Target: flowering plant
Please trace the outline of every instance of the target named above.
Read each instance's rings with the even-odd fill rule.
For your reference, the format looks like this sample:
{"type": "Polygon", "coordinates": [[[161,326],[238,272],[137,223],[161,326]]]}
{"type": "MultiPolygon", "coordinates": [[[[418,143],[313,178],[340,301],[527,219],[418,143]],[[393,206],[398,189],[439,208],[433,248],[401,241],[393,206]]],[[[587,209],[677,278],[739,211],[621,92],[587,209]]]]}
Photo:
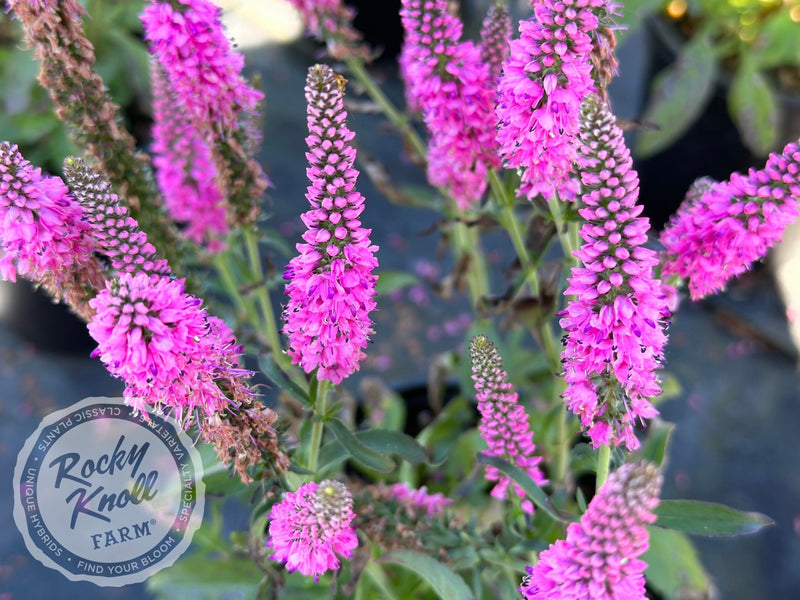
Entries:
{"type": "MultiPolygon", "coordinates": [[[[243,77],[243,61],[222,30],[220,10],[208,0],[150,0],[141,15],[150,61],[154,120],[150,153],[138,150],[94,66],[94,50],[83,29],[84,11],[75,1],[10,0],[41,65],[40,79],[85,157],[66,157],[62,177],[43,173],[11,142],[0,143],[0,274],[32,280],[86,321],[99,358],[124,387],[125,400],[138,411],[170,412],[208,448],[208,487],[222,498],[247,495],[250,530],[225,537],[218,509],[208,514],[197,552],[149,580],[151,591],[164,598],[241,594],[256,597],[514,598],[643,599],[651,592],[667,597],[710,597],[714,591],[685,534],[736,535],[760,530],[770,519],[715,504],[660,498],[670,426],[658,419],[668,323],[686,285],[693,300],[718,291],[764,256],[799,212],[800,146],[792,142],[763,166],[721,182],[700,179],[656,243],[638,200],[638,175],[605,93],[616,72],[614,28],[621,6],[604,0],[535,0],[515,35],[505,6],[491,5],[478,41],[465,40],[462,23],[445,0],[403,0],[400,15],[406,36],[399,62],[408,111],[418,115],[426,134],[380,90],[367,67],[375,52],[362,43],[349,8],[337,0],[293,0],[311,34],[324,43],[331,61],[362,87],[405,143],[407,157],[423,166],[437,197],[426,204],[444,213],[439,227],[456,265],[439,292],[467,291],[472,314],[463,343],[442,356],[434,383],[456,379],[459,387],[446,404],[432,384],[431,419],[415,430],[403,399],[380,385],[364,386],[361,405],[350,403],[346,384],[366,360],[380,305],[388,306],[393,293],[436,270],[430,261],[413,276],[380,269],[382,252],[363,223],[371,206],[359,189],[356,137],[347,108],[348,81],[329,64],[309,65],[305,84],[307,205],[295,211],[304,231],[280,278],[264,267],[281,240],[265,230],[260,208],[271,182],[256,160],[263,95],[243,77]],[[498,228],[517,256],[503,283],[487,266],[482,234],[498,228]],[[252,362],[274,391],[265,402],[252,362]],[[275,313],[271,290],[285,291],[282,313],[275,313]]],[[[367,161],[370,176],[399,201],[408,195],[381,165],[367,161]]]]}

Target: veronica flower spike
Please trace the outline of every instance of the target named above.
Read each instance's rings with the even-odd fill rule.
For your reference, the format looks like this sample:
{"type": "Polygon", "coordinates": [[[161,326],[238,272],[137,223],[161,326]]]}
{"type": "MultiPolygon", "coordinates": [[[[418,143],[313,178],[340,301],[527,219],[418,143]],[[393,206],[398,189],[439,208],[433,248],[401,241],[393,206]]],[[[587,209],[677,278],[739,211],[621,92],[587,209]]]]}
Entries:
{"type": "Polygon", "coordinates": [[[223,134],[240,129],[242,116],[253,112],[264,94],[248,86],[241,74],[244,64],[244,57],[232,49],[221,20],[222,9],[208,0],[177,0],[173,2],[162,2],[151,0],[141,16],[146,39],[150,44],[151,54],[156,57],[174,91],[177,102],[186,110],[188,119],[198,127],[202,124],[210,125],[212,131],[223,134]]]}
{"type": "Polygon", "coordinates": [[[583,266],[573,267],[565,295],[574,297],[561,314],[561,325],[565,332],[562,360],[567,387],[563,396],[570,410],[578,416],[596,448],[602,445],[623,445],[632,450],[640,445],[633,431],[634,421],[653,417],[658,413],[648,399],[662,393],[656,373],[662,361],[666,342],[665,325],[670,313],[668,291],[652,273],[659,260],[654,251],[644,247],[650,222],[639,216],[643,208],[638,203],[638,178],[620,128],[604,103],[594,96],[584,102],[583,115],[584,123],[579,146],[584,207],[578,211],[586,221],[580,232],[585,242],[575,254],[583,266]]]}
{"type": "Polygon", "coordinates": [[[656,521],[654,511],[658,504],[663,477],[652,463],[642,462],[624,465],[612,473],[593,499],[579,522],[573,522],[568,526],[566,539],[558,541],[540,554],[538,562],[532,567],[527,568],[528,573],[518,590],[525,600],[646,600],[644,572],[648,565],[639,558],[649,547],[649,535],[645,526],[656,521]]]}
{"type": "Polygon", "coordinates": [[[102,265],[94,255],[95,247],[83,209],[70,193],[61,179],[44,174],[23,157],[17,146],[3,141],[0,145],[0,278],[14,281],[20,275],[45,288],[56,300],[64,300],[82,319],[89,320],[93,313],[87,302],[105,283],[102,265]]]}
{"type": "Polygon", "coordinates": [[[498,88],[496,114],[498,122],[497,137],[499,152],[507,168],[521,169],[522,183],[518,194],[531,200],[541,193],[548,200],[556,195],[563,199],[574,200],[579,190],[579,180],[572,172],[577,150],[575,144],[581,121],[580,107],[585,96],[597,90],[592,71],[593,37],[603,21],[609,21],[616,7],[605,0],[536,0],[532,3],[535,14],[530,20],[519,22],[520,37],[510,43],[510,54],[504,65],[498,88]]]}
{"type": "Polygon", "coordinates": [[[372,331],[370,313],[376,307],[375,288],[377,276],[372,273],[378,264],[374,253],[379,249],[369,242],[371,230],[363,228],[359,219],[364,207],[364,197],[354,189],[358,172],[353,166],[356,154],[350,143],[354,136],[345,123],[347,115],[343,105],[344,79],[327,66],[317,65],[309,69],[306,87],[308,135],[307,174],[310,181],[306,196],[312,208],[301,216],[307,228],[297,248],[299,255],[291,260],[285,271],[286,290],[289,300],[284,311],[284,332],[289,338],[288,353],[294,364],[299,364],[307,374],[316,370],[317,378],[337,384],[357,370],[372,331]]]}
{"type": "Polygon", "coordinates": [[[432,185],[444,187],[462,210],[473,207],[486,189],[488,170],[500,167],[495,144],[493,106],[496,77],[482,57],[481,48],[468,41],[460,41],[463,26],[459,19],[449,13],[447,0],[403,0],[400,12],[406,36],[400,63],[410,106],[422,110],[429,136],[427,177],[432,185]]]}
{"type": "MultiPolygon", "coordinates": [[[[534,455],[533,436],[525,409],[518,401],[518,395],[507,380],[508,375],[503,369],[503,362],[493,343],[485,335],[478,335],[471,340],[470,349],[474,385],[481,419],[479,430],[489,449],[485,452],[490,456],[499,457],[522,469],[539,485],[544,485],[548,482],[539,467],[542,458],[534,455]]],[[[511,479],[490,465],[486,465],[486,480],[497,482],[490,495],[498,499],[505,499],[511,479]]],[[[533,513],[533,504],[525,498],[525,492],[518,484],[513,483],[514,492],[523,499],[522,507],[525,512],[533,513]]]]}
{"type": "Polygon", "coordinates": [[[796,219],[800,211],[800,141],[786,145],[782,152],[771,154],[763,170],[752,169],[744,176],[735,172],[727,182],[717,183],[700,179],[690,190],[682,206],[662,233],[661,240],[666,248],[666,258],[662,272],[664,276],[676,275],[687,279],[691,297],[696,300],[721,290],[729,280],[745,272],[781,239],[784,229],[796,219]]]}
{"type": "Polygon", "coordinates": [[[319,484],[312,482],[303,485],[295,492],[286,494],[282,500],[273,506],[269,516],[269,523],[267,547],[272,549],[271,559],[286,563],[287,571],[299,570],[303,575],[312,576],[317,581],[322,573],[339,568],[339,557],[350,558],[359,543],[352,522],[354,516],[352,495],[343,483],[331,480],[324,480],[319,484]]]}

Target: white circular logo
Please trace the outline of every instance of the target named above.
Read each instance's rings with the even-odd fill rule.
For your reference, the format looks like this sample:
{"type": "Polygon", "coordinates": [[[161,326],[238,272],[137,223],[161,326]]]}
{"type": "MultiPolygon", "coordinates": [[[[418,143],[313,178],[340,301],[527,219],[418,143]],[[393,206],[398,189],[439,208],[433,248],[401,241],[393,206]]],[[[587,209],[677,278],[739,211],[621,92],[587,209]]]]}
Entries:
{"type": "Polygon", "coordinates": [[[204,488],[201,459],[190,437],[172,421],[162,416],[142,413],[137,415],[119,398],[88,398],[66,409],[47,416],[19,453],[14,476],[14,518],[30,553],[46,566],[56,569],[73,581],[84,580],[103,586],[119,586],[143,581],[155,572],[172,564],[190,545],[192,536],[201,523],[204,506],[204,488]]]}

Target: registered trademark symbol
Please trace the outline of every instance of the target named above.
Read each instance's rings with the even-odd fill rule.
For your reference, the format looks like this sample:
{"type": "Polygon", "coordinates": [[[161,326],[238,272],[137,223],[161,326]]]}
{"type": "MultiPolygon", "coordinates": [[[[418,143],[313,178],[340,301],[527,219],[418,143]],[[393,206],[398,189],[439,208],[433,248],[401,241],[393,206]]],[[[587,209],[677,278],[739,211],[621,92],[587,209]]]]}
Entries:
{"type": "Polygon", "coordinates": [[[157,519],[153,518],[150,521],[151,526],[156,524],[156,520],[157,519]]]}

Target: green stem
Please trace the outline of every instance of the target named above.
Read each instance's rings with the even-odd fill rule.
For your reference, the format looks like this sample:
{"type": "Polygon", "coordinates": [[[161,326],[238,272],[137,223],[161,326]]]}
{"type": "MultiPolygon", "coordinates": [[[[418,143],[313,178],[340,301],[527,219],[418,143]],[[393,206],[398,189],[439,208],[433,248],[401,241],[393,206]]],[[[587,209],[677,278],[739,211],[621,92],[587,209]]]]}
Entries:
{"type": "Polygon", "coordinates": [[[266,338],[278,366],[285,371],[289,371],[290,365],[287,355],[283,353],[274,312],[269,293],[265,281],[260,253],[258,247],[258,243],[254,229],[245,227],[243,233],[253,279],[256,284],[254,293],[260,309],[261,317],[254,322],[259,323],[258,331],[266,338]]]}
{"type": "Polygon", "coordinates": [[[609,445],[600,445],[598,452],[597,461],[596,484],[596,491],[600,489],[605,482],[609,474],[611,449],[609,445]]]}
{"type": "Polygon", "coordinates": [[[459,262],[464,255],[469,256],[469,262],[466,274],[467,283],[473,308],[478,308],[481,299],[488,295],[488,276],[485,258],[480,250],[480,242],[479,233],[476,227],[469,227],[460,219],[455,221],[453,230],[455,246],[459,262]]]}
{"type": "MultiPolygon", "coordinates": [[[[329,386],[328,382],[323,380],[311,385],[310,388],[311,403],[313,407],[314,417],[311,434],[309,451],[308,468],[309,471],[316,472],[324,425],[324,420],[327,409],[327,397],[329,386]]],[[[312,377],[316,377],[315,373],[312,377]]]]}
{"type": "Polygon", "coordinates": [[[423,161],[426,159],[427,147],[411,126],[408,118],[399,111],[376,84],[365,68],[361,60],[354,58],[348,58],[345,62],[349,70],[360,84],[364,87],[370,97],[381,109],[386,116],[408,141],[423,161]]]}
{"type": "Polygon", "coordinates": [[[534,296],[538,296],[539,290],[538,274],[525,246],[523,233],[518,220],[514,212],[514,199],[508,195],[496,171],[492,169],[489,176],[490,184],[495,198],[502,208],[503,214],[502,224],[509,234],[511,240],[524,271],[525,278],[534,296]]]}
{"type": "Polygon", "coordinates": [[[221,282],[228,296],[235,306],[238,312],[246,316],[249,321],[252,316],[252,306],[246,302],[239,289],[238,285],[233,276],[228,258],[230,252],[225,252],[214,256],[212,260],[221,282]]]}
{"type": "Polygon", "coordinates": [[[561,201],[557,195],[552,197],[548,201],[548,206],[556,226],[557,233],[561,244],[565,254],[570,261],[574,261],[573,252],[577,249],[577,245],[573,245],[573,241],[569,232],[565,228],[564,216],[561,207],[561,201]]]}

